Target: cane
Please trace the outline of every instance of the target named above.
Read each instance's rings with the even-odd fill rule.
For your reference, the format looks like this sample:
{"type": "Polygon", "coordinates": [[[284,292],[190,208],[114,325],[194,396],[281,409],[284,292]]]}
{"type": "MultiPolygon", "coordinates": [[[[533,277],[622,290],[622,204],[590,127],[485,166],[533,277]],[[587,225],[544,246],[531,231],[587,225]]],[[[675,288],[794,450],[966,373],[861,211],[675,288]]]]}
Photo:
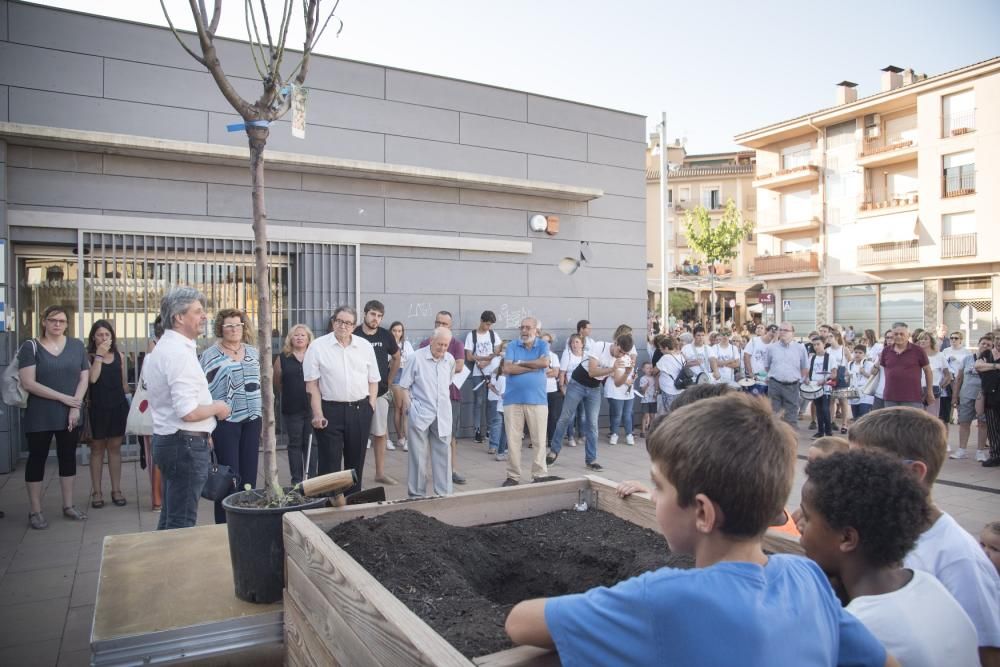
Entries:
{"type": "Polygon", "coordinates": [[[308,437],[306,458],[305,463],[305,469],[303,473],[303,480],[309,479],[309,470],[313,437],[313,433],[310,433],[308,437]]]}

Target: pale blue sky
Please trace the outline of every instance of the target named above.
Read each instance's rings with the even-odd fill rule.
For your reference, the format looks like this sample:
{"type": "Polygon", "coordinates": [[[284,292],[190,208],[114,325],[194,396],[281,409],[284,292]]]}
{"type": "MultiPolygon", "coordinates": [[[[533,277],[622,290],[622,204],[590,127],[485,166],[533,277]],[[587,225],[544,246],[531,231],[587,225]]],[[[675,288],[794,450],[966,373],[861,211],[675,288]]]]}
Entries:
{"type": "MultiPolygon", "coordinates": [[[[880,68],[892,64],[932,75],[1000,55],[1000,0],[843,0],[833,3],[774,0],[761,2],[706,0],[687,2],[561,0],[342,0],[338,13],[346,26],[338,39],[325,38],[319,50],[332,55],[506,87],[643,114],[651,131],[666,109],[669,137],[686,136],[689,153],[732,150],[734,134],[833,105],[836,83],[846,78],[859,84],[860,97],[878,91],[880,68]]],[[[45,4],[163,25],[158,0],[43,0],[45,4]]],[[[223,35],[245,38],[241,1],[224,0],[223,35]]],[[[187,0],[167,0],[176,24],[191,26],[187,0]]]]}

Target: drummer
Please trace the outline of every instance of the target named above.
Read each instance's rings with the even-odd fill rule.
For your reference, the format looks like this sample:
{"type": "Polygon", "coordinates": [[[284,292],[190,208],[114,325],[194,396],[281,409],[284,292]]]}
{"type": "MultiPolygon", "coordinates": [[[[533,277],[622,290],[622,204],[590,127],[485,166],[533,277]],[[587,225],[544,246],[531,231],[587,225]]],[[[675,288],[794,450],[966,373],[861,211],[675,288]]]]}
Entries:
{"type": "Polygon", "coordinates": [[[835,363],[826,347],[825,341],[821,335],[817,335],[809,339],[813,347],[813,354],[810,358],[808,374],[803,389],[813,386],[821,387],[821,392],[813,401],[816,413],[817,431],[812,437],[817,438],[832,435],[832,427],[830,409],[830,393],[831,389],[828,383],[832,373],[836,373],[836,366],[830,367],[835,363]]]}
{"type": "Polygon", "coordinates": [[[740,366],[740,350],[730,342],[731,332],[728,328],[723,328],[718,332],[716,344],[711,346],[708,353],[712,377],[715,383],[721,383],[736,387],[736,374],[740,366]]]}

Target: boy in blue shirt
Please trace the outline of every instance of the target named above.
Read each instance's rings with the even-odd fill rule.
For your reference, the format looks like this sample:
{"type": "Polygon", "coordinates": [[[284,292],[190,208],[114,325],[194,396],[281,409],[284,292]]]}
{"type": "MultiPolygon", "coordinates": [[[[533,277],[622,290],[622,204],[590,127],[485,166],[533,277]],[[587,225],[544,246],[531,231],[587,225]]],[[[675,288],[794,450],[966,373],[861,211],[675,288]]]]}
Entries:
{"type": "Polygon", "coordinates": [[[793,479],[797,440],[791,428],[775,416],[767,403],[747,394],[738,393],[696,402],[673,412],[655,428],[648,440],[657,521],[671,551],[694,555],[695,570],[664,568],[635,577],[609,588],[599,587],[582,594],[524,601],[513,607],[505,626],[514,643],[557,648],[562,665],[763,665],[897,665],[874,636],[855,618],[843,610],[823,572],[812,561],[796,556],[764,555],[761,540],[773,517],[783,510],[793,479]]]}

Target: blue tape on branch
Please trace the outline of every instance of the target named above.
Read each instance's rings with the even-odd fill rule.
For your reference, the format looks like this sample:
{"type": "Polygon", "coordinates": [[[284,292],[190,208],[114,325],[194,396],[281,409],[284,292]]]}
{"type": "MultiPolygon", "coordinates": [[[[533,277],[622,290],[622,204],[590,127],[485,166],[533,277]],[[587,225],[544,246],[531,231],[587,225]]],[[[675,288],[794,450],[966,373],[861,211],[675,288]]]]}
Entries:
{"type": "Polygon", "coordinates": [[[226,126],[227,132],[237,132],[246,129],[246,127],[269,127],[270,122],[266,120],[256,120],[243,123],[230,124],[226,126]]]}

